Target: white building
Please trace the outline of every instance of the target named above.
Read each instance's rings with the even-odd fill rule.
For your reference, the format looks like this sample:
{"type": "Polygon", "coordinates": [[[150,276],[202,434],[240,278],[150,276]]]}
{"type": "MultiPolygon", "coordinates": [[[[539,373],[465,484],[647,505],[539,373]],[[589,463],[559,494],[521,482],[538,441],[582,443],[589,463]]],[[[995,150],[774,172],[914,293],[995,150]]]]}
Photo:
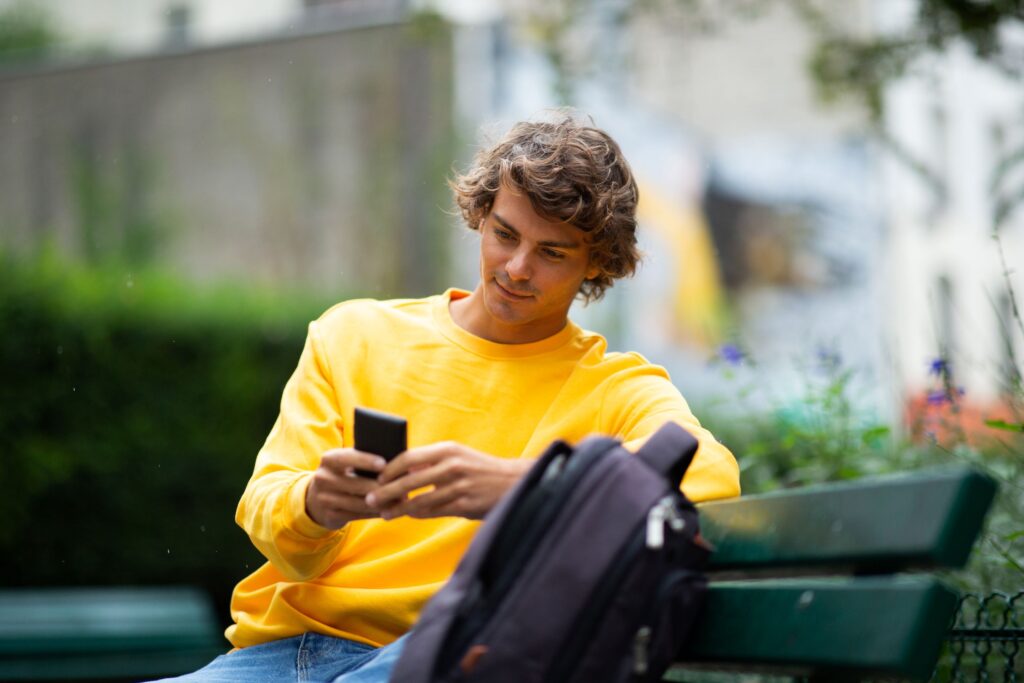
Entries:
{"type": "MultiPolygon", "coordinates": [[[[1021,329],[1011,309],[1011,291],[1024,296],[1024,244],[1024,163],[1019,162],[1000,175],[1000,165],[1024,148],[1024,86],[978,60],[966,45],[958,45],[944,54],[930,58],[889,89],[885,101],[885,127],[894,140],[929,171],[926,176],[890,153],[884,165],[886,219],[887,325],[895,372],[905,401],[913,402],[940,388],[941,380],[930,371],[933,359],[948,358],[955,387],[963,389],[963,401],[982,418],[992,415],[1015,371],[1011,359],[1021,348],[1021,329]],[[1018,208],[1007,213],[1003,203],[1017,192],[1018,208]],[[1000,244],[1010,275],[1006,278],[1000,256],[1000,244]]],[[[898,31],[914,19],[915,2],[877,2],[882,30],[898,31]]],[[[1017,44],[1024,50],[1024,35],[1017,34],[1017,44]]]]}

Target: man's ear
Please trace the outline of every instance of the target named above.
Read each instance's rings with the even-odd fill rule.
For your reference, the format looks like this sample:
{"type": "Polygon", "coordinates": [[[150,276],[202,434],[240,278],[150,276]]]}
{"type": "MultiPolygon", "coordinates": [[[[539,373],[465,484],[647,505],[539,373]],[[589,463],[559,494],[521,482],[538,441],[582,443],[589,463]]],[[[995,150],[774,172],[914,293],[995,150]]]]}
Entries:
{"type": "Polygon", "coordinates": [[[601,272],[601,267],[592,264],[585,274],[585,280],[591,280],[599,276],[601,272]]]}

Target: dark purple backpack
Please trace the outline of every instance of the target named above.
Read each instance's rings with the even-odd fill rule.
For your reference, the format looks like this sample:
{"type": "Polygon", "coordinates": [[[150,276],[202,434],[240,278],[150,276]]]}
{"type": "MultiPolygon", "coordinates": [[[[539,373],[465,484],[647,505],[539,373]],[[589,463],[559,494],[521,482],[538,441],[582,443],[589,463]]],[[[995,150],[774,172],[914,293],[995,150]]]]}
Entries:
{"type": "Polygon", "coordinates": [[[437,683],[483,681],[490,683],[659,681],[692,626],[707,584],[702,571],[711,551],[698,535],[698,512],[679,490],[680,482],[697,449],[697,441],[680,426],[668,422],[634,456],[613,439],[591,436],[574,448],[560,441],[553,443],[528,474],[489,514],[450,581],[428,604],[411,633],[390,679],[392,683],[437,683]]]}

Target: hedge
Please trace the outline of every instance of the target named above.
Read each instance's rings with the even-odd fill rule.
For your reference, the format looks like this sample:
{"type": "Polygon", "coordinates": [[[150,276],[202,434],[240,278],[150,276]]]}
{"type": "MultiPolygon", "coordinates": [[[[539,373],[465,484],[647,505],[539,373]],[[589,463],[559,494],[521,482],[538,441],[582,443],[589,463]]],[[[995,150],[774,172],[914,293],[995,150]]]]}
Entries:
{"type": "Polygon", "coordinates": [[[26,264],[0,256],[0,364],[0,432],[3,436],[3,473],[0,479],[0,583],[7,586],[197,584],[211,592],[226,619],[228,592],[262,560],[233,520],[236,503],[252,470],[254,457],[274,421],[281,390],[301,353],[306,323],[325,306],[307,295],[270,297],[236,287],[204,292],[157,273],[134,274],[125,268],[108,267],[101,271],[76,270],[49,258],[26,264]]]}

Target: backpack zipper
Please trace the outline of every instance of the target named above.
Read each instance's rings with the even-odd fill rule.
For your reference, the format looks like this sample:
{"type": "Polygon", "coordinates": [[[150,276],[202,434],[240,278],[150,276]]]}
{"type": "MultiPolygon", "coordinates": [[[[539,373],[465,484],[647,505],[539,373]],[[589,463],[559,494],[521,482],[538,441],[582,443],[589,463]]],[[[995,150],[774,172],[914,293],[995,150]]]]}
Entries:
{"type": "Polygon", "coordinates": [[[636,633],[634,637],[633,648],[634,662],[633,673],[639,676],[646,675],[649,666],[648,659],[652,630],[650,626],[644,624],[636,633]]]}
{"type": "MultiPolygon", "coordinates": [[[[650,650],[654,626],[650,624],[642,624],[634,635],[633,646],[634,663],[633,674],[642,677],[648,673],[650,666],[650,650]]],[[[657,590],[652,593],[652,599],[650,603],[649,610],[655,606],[665,602],[679,583],[694,576],[696,572],[688,569],[676,569],[668,574],[658,585],[657,590]]]]}

